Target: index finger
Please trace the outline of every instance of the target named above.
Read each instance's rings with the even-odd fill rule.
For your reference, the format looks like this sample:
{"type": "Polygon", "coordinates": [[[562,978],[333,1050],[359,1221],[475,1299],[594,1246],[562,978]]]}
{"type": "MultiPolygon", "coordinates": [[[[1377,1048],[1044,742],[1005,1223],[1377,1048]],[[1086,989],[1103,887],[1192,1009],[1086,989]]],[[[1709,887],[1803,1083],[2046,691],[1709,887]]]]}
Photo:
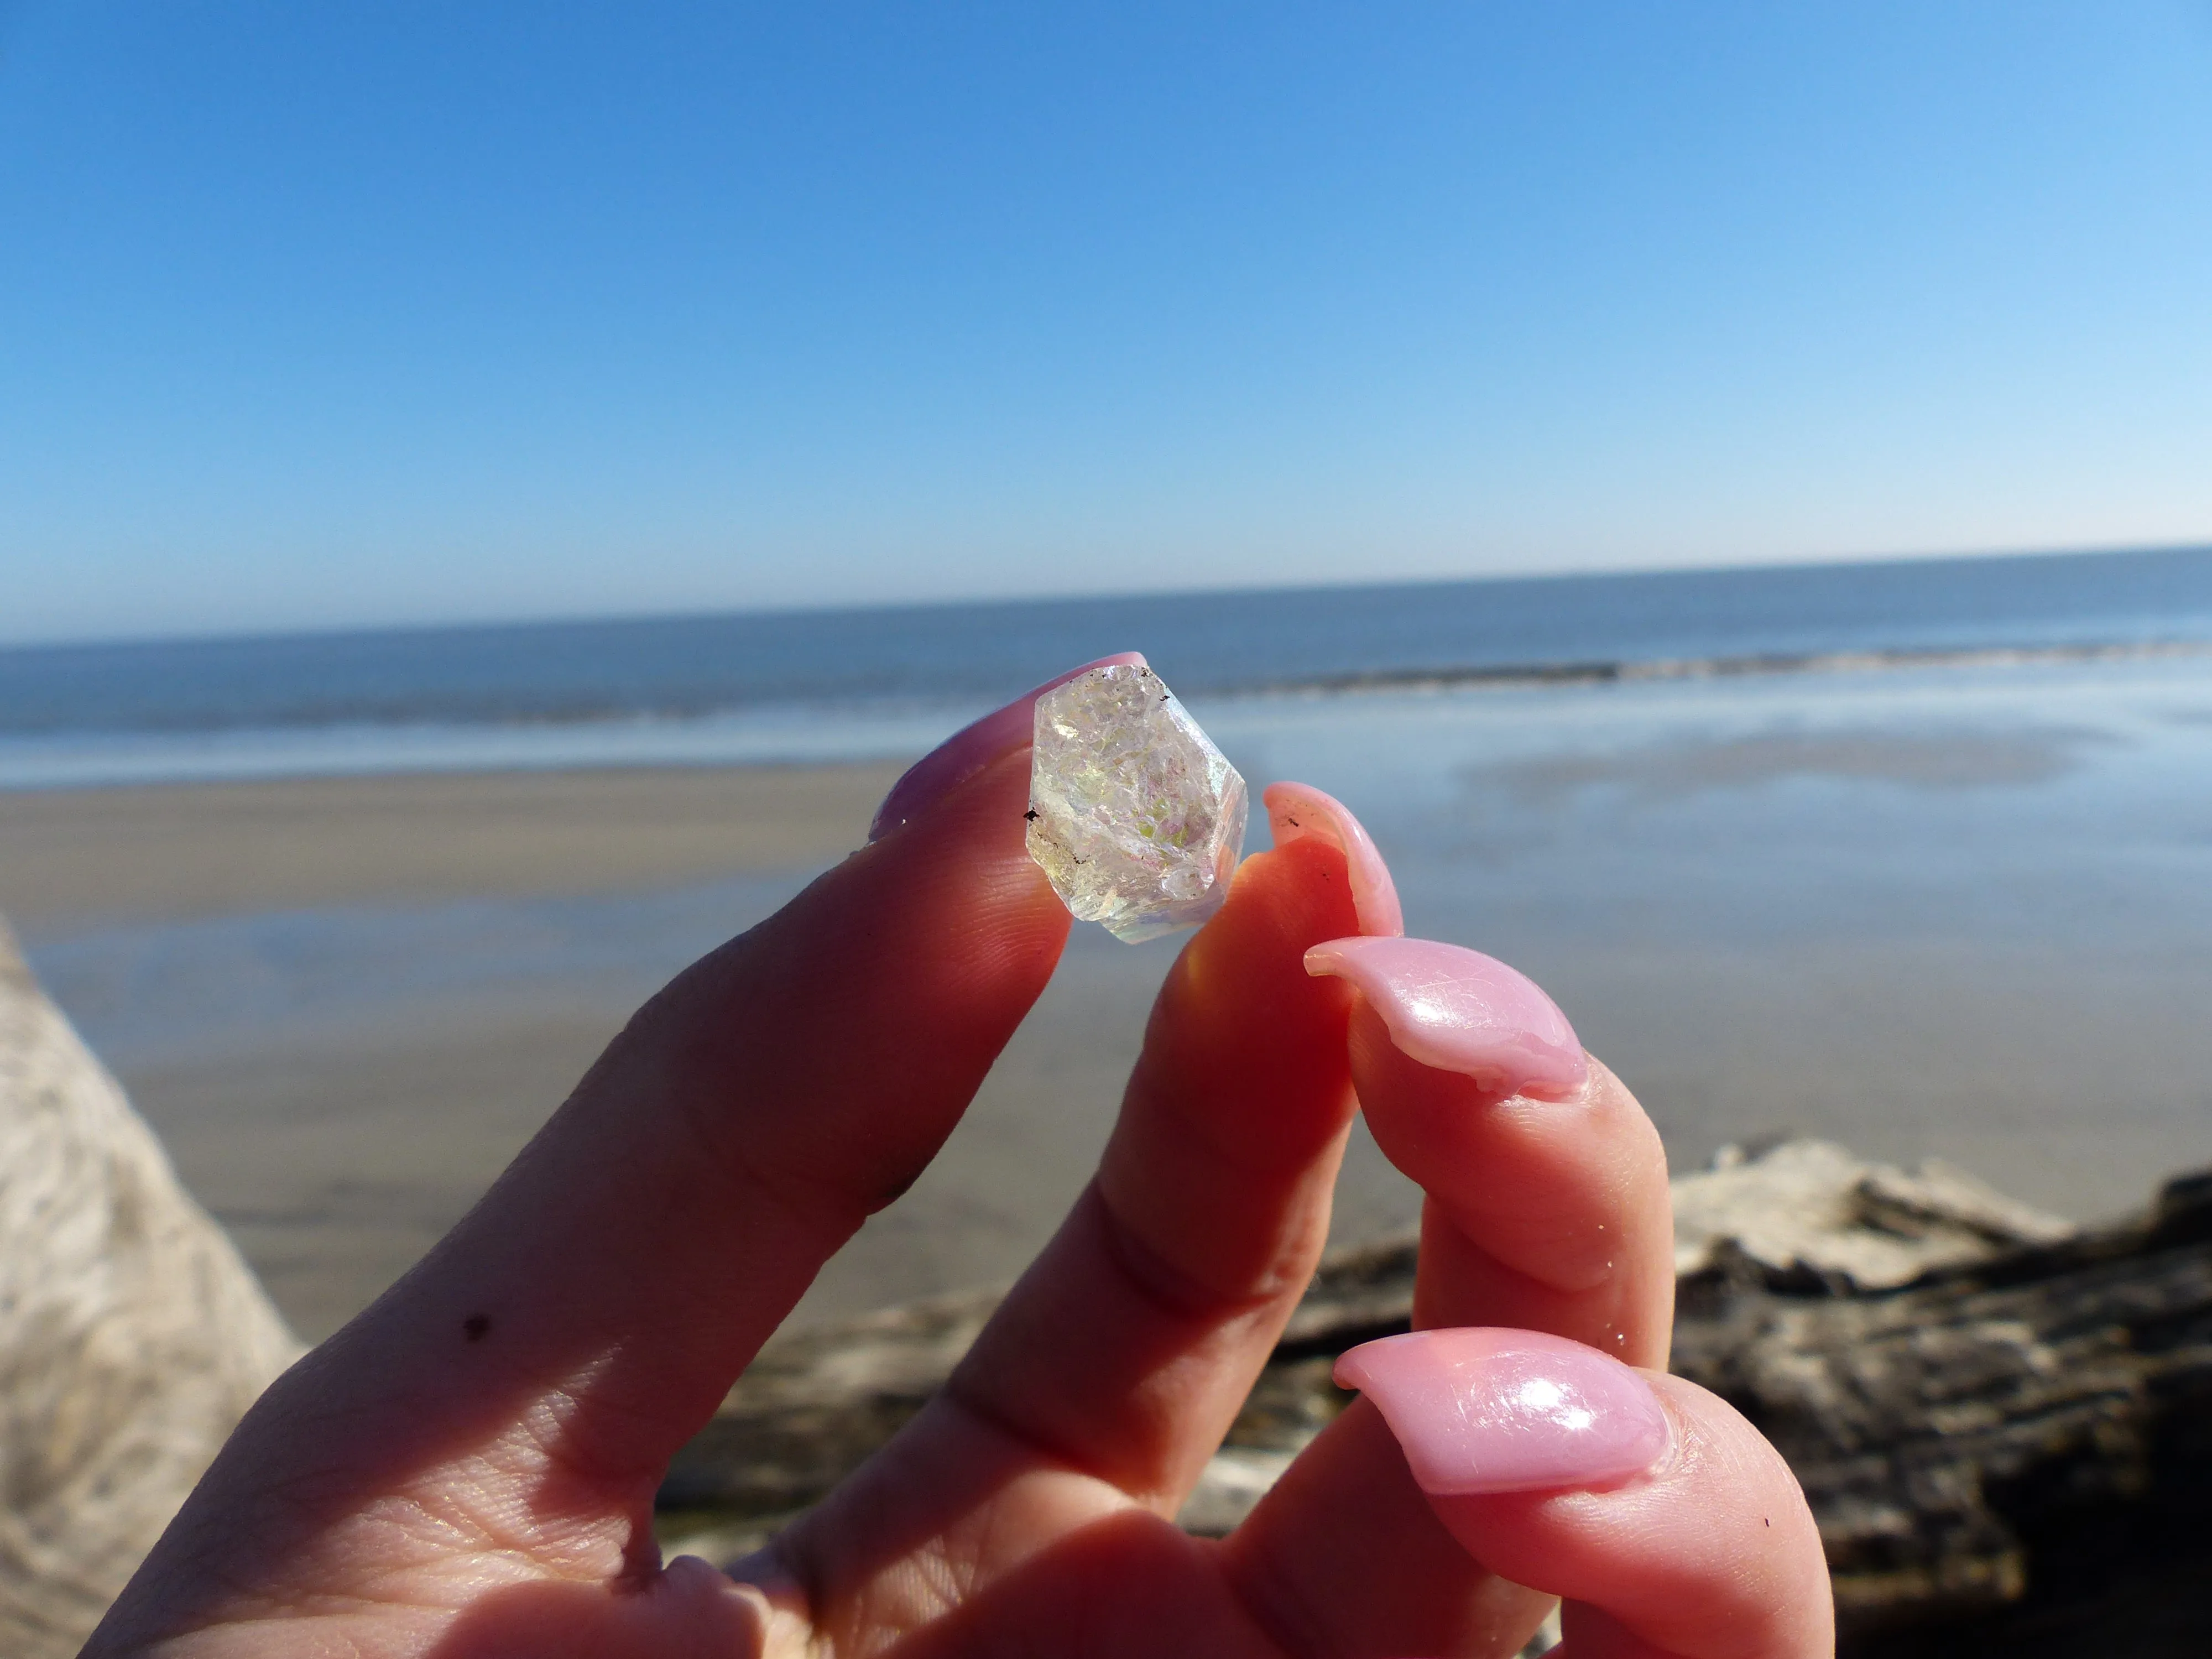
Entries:
{"type": "Polygon", "coordinates": [[[768,921],[686,971],[640,1013],[479,1205],[398,1285],[271,1388],[241,1426],[112,1613],[102,1638],[117,1645],[220,1616],[220,1606],[179,1607],[158,1585],[191,1584],[199,1598],[282,1605],[286,1586],[342,1595],[380,1551],[377,1511],[435,1517],[437,1549],[456,1534],[500,1538],[522,1558],[560,1538],[571,1576],[624,1572],[669,1456],[696,1430],[830,1254],[926,1166],[1054,969],[1070,921],[1024,848],[1029,726],[1001,712],[952,741],[894,795],[878,836],[768,921]]]}

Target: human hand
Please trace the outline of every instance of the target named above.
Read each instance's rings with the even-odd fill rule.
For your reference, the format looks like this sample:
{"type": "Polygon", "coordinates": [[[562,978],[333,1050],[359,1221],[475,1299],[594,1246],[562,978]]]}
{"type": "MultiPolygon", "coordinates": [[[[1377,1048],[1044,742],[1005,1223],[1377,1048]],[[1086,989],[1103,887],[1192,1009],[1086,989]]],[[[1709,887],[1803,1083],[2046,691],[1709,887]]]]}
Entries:
{"type": "Polygon", "coordinates": [[[267,1391],[101,1626],[88,1656],[439,1659],[1031,1654],[1267,1658],[1511,1652],[1560,1593],[1576,1658],[1808,1659],[1831,1647],[1825,1568],[1802,1497],[1774,1452],[1723,1403],[1658,1371],[1671,1315],[1670,1231],[1662,1155],[1642,1111],[1528,982],[1472,953],[1399,940],[1390,878],[1350,815],[1314,791],[1269,791],[1276,848],[1253,857],[1166,981],[1098,1176],[939,1397],[879,1455],[733,1579],[693,1559],[660,1564],[650,1519],[660,1475],[840,1243],[921,1172],[1052,972],[1069,920],[1025,854],[1026,704],[972,727],[901,782],[872,842],[762,925],[689,969],[640,1013],[483,1201],[410,1275],[267,1391]],[[1171,1520],[1267,1357],[1319,1255],[1356,1086],[1379,1143],[1427,1192],[1415,1324],[1514,1328],[1575,1340],[1504,1390],[1477,1336],[1418,1334],[1349,1358],[1366,1395],[1318,1438],[1237,1533],[1220,1542],[1187,1538],[1171,1520]],[[1500,1434],[1476,1427],[1487,1388],[1529,1492],[1468,1493],[1472,1470],[1498,1471],[1500,1434]]]}

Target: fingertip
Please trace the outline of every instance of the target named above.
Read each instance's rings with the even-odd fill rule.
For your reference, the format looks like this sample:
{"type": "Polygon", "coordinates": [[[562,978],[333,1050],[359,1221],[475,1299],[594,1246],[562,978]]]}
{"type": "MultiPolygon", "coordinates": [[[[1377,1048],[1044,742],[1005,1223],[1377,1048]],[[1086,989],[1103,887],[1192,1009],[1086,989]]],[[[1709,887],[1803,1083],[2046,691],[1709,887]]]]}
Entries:
{"type": "Polygon", "coordinates": [[[1364,1344],[1340,1358],[1334,1373],[1340,1384],[1357,1388],[1379,1407],[1421,1488],[1433,1498],[1605,1487],[1645,1472],[1663,1457],[1672,1441],[1672,1420],[1645,1378],[1620,1361],[1577,1341],[1537,1331],[1465,1328],[1424,1330],[1364,1344]]]}
{"type": "Polygon", "coordinates": [[[1267,786],[1262,795],[1275,848],[1280,848],[1299,840],[1314,840],[1336,848],[1344,856],[1360,933],[1370,936],[1401,936],[1404,930],[1402,906],[1386,862],[1363,824],[1344,804],[1311,786],[1282,781],[1267,786]]]}
{"type": "Polygon", "coordinates": [[[1236,869],[1224,904],[1199,931],[1185,957],[1225,957],[1231,949],[1241,956],[1260,948],[1267,951],[1269,972],[1282,975],[1285,982],[1303,984],[1312,977],[1304,971],[1304,958],[1314,944],[1360,927],[1356,890],[1344,878],[1345,860],[1334,842],[1317,837],[1293,837],[1290,841],[1244,859],[1236,869]]]}
{"type": "Polygon", "coordinates": [[[1010,753],[1028,748],[1031,741],[1035,704],[1041,696],[1084,674],[1108,665],[1147,665],[1142,653],[1128,652],[1112,654],[1063,672],[959,730],[915,763],[892,785],[872,820],[867,840],[875,842],[923,814],[969,780],[1010,753]]]}
{"type": "Polygon", "coordinates": [[[1637,1653],[1654,1650],[1698,1659],[1756,1654],[1773,1659],[1814,1659],[1833,1653],[1832,1597],[1819,1529],[1795,1476],[1771,1443],[1728,1402],[1686,1380],[1652,1370],[1635,1373],[1665,1410],[1672,1429],[1669,1449],[1641,1476],[1606,1490],[1431,1495],[1435,1512],[1466,1549],[1501,1573],[1567,1599],[1571,1627],[1580,1603],[1632,1634],[1637,1653]]]}
{"type": "Polygon", "coordinates": [[[1503,962],[1463,947],[1428,940],[1355,936],[1324,941],[1306,951],[1304,965],[1310,975],[1343,978],[1353,986],[1383,1023],[1396,1049],[1422,1065],[1467,1078],[1501,1097],[1520,1095],[1559,1103],[1578,1097],[1589,1080],[1589,1061],[1564,1012],[1532,981],[1503,962]]]}

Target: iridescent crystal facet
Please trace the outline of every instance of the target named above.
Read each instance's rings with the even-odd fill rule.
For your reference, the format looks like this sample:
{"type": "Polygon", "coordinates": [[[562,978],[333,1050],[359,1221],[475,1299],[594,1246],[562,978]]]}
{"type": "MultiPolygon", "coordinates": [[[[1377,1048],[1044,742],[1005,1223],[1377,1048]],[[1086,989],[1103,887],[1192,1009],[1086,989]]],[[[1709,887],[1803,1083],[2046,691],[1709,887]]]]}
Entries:
{"type": "Polygon", "coordinates": [[[1028,849],[1076,918],[1099,921],[1125,942],[1136,942],[1203,922],[1224,902],[1242,847],[1249,809],[1245,782],[1154,672],[1142,665],[1114,664],[1091,671],[1041,696],[1036,702],[1028,849]]]}

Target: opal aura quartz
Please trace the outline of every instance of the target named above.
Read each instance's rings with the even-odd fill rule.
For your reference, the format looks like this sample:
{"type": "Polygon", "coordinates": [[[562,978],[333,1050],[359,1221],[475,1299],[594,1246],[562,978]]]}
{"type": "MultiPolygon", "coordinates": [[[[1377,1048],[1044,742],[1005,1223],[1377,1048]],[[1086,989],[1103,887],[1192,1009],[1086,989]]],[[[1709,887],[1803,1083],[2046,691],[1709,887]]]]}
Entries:
{"type": "Polygon", "coordinates": [[[1249,805],[1243,780],[1151,668],[1141,664],[1114,663],[1094,669],[1042,694],[1036,702],[1027,848],[1074,916],[1102,923],[1120,939],[1136,942],[1201,923],[1224,902],[1242,847],[1249,805]]]}

